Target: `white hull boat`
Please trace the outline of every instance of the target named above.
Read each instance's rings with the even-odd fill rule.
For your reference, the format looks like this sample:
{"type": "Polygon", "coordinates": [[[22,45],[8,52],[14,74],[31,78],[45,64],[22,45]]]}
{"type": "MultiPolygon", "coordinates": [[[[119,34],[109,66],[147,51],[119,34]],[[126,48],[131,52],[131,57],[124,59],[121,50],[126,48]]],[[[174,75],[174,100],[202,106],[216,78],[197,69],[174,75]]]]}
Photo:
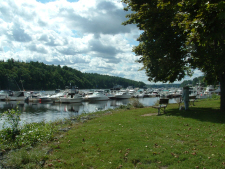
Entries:
{"type": "Polygon", "coordinates": [[[11,96],[9,96],[4,100],[9,101],[26,101],[24,100],[28,97],[27,96],[26,92],[22,91],[19,91],[17,92],[11,96]]]}
{"type": "Polygon", "coordinates": [[[50,96],[51,95],[47,95],[45,96],[39,97],[39,101],[42,102],[51,102],[52,100],[50,96]]]}
{"type": "Polygon", "coordinates": [[[131,96],[128,91],[120,91],[120,92],[115,94],[115,99],[127,99],[131,98],[131,96]]]}
{"type": "Polygon", "coordinates": [[[78,94],[72,95],[69,95],[69,94],[64,97],[60,97],[53,102],[60,103],[79,103],[83,101],[84,100],[82,96],[78,94]]]}
{"type": "Polygon", "coordinates": [[[109,97],[104,94],[104,91],[100,91],[102,90],[95,92],[91,95],[88,96],[88,101],[102,101],[109,100],[109,97]]]}

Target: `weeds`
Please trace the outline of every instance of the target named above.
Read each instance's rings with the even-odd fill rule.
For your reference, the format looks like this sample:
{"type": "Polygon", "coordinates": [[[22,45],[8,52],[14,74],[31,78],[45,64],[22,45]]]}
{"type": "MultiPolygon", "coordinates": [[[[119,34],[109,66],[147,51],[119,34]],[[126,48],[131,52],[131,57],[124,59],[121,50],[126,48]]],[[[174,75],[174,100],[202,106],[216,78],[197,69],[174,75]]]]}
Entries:
{"type": "Polygon", "coordinates": [[[4,117],[6,121],[6,123],[4,123],[3,128],[0,132],[0,138],[1,148],[10,150],[10,149],[23,147],[29,145],[33,146],[34,145],[38,142],[44,142],[42,141],[52,140],[54,132],[55,132],[57,128],[54,124],[55,123],[47,123],[43,122],[39,123],[34,123],[26,124],[22,126],[19,126],[21,111],[20,113],[17,106],[16,110],[13,110],[15,109],[5,111],[2,115],[2,117],[4,117]]]}
{"type": "Polygon", "coordinates": [[[130,103],[132,107],[133,106],[135,108],[143,108],[144,106],[138,99],[134,98],[130,99],[130,103]]]}
{"type": "Polygon", "coordinates": [[[21,119],[20,118],[21,113],[18,109],[18,105],[14,111],[14,109],[10,110],[10,109],[2,113],[1,118],[4,117],[6,122],[3,125],[3,129],[5,129],[5,136],[2,136],[13,140],[15,140],[15,137],[20,134],[20,132],[19,123],[21,119]]]}

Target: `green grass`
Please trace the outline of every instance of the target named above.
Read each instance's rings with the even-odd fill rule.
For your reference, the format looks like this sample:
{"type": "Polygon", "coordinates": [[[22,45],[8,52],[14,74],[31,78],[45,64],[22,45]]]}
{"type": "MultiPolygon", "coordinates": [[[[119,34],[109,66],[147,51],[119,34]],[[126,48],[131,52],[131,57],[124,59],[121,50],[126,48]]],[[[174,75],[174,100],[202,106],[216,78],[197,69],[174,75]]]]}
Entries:
{"type": "Polygon", "coordinates": [[[111,168],[138,168],[143,169],[152,168],[180,168],[184,169],[197,168],[225,168],[225,112],[219,112],[219,100],[214,99],[201,101],[195,102],[195,106],[190,107],[190,111],[178,110],[178,104],[169,104],[166,109],[167,113],[159,116],[155,115],[151,116],[143,116],[141,115],[152,113],[157,114],[158,110],[150,107],[136,109],[136,108],[109,110],[102,112],[98,112],[94,117],[98,117],[81,123],[70,123],[70,130],[66,132],[55,133],[54,140],[47,143],[43,142],[30,150],[23,149],[9,153],[8,165],[25,168],[39,168],[43,167],[52,168],[111,168]],[[23,156],[19,155],[21,152],[23,156]]]}

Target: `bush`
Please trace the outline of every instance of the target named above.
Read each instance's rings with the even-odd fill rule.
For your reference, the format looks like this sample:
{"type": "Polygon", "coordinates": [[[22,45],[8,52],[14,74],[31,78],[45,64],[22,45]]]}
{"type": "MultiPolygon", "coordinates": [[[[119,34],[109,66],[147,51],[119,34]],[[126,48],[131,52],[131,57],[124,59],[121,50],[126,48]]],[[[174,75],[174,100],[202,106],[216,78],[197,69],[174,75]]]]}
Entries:
{"type": "Polygon", "coordinates": [[[1,117],[5,118],[5,123],[3,125],[3,129],[5,129],[5,135],[13,140],[15,140],[16,136],[20,134],[19,122],[21,121],[20,117],[21,113],[18,109],[18,107],[16,107],[16,110],[12,109],[12,110],[9,109],[2,114],[1,117]]]}
{"type": "Polygon", "coordinates": [[[51,140],[53,139],[53,135],[56,131],[58,127],[52,123],[47,123],[43,122],[39,123],[32,123],[26,124],[21,127],[19,127],[20,117],[21,114],[18,110],[18,106],[15,111],[13,108],[12,110],[8,110],[2,114],[6,122],[4,123],[3,128],[0,132],[0,142],[3,149],[9,149],[18,148],[26,146],[32,146],[36,144],[37,142],[41,142],[51,140]]]}
{"type": "Polygon", "coordinates": [[[142,108],[145,106],[141,103],[140,103],[138,99],[132,98],[131,100],[130,98],[130,103],[133,107],[138,108],[142,108]]]}

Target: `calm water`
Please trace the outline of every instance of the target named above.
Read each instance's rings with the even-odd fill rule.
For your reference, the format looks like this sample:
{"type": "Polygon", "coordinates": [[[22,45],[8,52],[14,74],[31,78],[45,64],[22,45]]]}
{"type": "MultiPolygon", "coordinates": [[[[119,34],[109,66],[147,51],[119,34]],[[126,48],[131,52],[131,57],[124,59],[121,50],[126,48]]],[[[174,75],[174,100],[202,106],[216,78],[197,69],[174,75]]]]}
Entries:
{"type": "MultiPolygon", "coordinates": [[[[18,104],[19,109],[22,113],[21,118],[22,123],[40,122],[44,120],[45,121],[52,121],[60,119],[69,118],[69,117],[79,115],[83,113],[90,113],[95,112],[101,110],[113,109],[120,106],[121,105],[126,105],[128,104],[130,100],[129,99],[125,99],[123,100],[118,100],[98,101],[92,102],[72,103],[68,104],[56,103],[27,103],[21,102],[19,103],[15,101],[7,102],[0,101],[0,114],[8,109],[10,109],[15,108],[18,104]]],[[[155,104],[159,99],[159,98],[155,97],[157,98],[138,98],[139,101],[145,106],[151,106],[155,104]]],[[[0,129],[2,129],[2,126],[4,122],[4,119],[1,119],[0,124],[0,129]]],[[[170,99],[169,103],[176,103],[176,99],[170,99]]]]}

